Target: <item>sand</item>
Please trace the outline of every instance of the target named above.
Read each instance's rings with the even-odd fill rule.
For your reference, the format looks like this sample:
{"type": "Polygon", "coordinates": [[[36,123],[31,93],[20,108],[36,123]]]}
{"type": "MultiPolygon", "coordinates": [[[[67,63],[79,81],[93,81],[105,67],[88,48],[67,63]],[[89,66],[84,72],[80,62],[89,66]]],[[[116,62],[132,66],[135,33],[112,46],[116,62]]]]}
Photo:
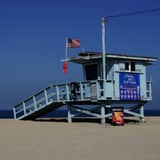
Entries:
{"type": "Polygon", "coordinates": [[[0,159],[3,160],[106,160],[160,160],[160,117],[146,117],[146,123],[141,124],[137,123],[129,123],[122,126],[103,126],[97,123],[85,122],[76,122],[69,124],[65,122],[41,121],[21,121],[9,119],[0,120],[0,159]]]}

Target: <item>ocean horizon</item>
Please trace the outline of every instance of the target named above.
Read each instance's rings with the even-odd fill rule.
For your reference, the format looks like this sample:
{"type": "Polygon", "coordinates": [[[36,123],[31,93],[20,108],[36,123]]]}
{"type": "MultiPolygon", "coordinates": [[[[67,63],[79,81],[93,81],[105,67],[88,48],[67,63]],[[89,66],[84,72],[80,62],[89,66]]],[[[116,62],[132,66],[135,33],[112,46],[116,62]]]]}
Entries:
{"type": "MultiPolygon", "coordinates": [[[[67,117],[67,110],[65,109],[61,110],[63,109],[57,109],[57,110],[50,112],[42,117],[49,118],[56,118],[67,117]]],[[[13,113],[13,111],[11,110],[0,110],[0,119],[10,119],[14,118],[13,113]]],[[[160,116],[160,109],[147,109],[145,110],[144,111],[144,116],[160,116]]],[[[82,115],[85,117],[88,117],[84,115],[82,115]]]]}

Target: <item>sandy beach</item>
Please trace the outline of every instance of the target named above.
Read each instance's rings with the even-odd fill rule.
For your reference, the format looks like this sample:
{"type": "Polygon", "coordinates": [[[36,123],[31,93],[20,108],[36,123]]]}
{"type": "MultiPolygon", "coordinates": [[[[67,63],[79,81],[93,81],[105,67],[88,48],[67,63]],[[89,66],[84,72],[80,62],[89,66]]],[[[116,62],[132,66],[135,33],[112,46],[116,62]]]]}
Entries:
{"type": "Polygon", "coordinates": [[[104,126],[97,123],[85,122],[74,122],[70,124],[65,122],[45,121],[21,121],[10,119],[0,119],[0,159],[5,160],[105,160],[103,159],[112,160],[160,160],[160,117],[145,117],[146,122],[142,124],[136,123],[129,123],[122,126],[113,126],[109,125],[104,126]]]}

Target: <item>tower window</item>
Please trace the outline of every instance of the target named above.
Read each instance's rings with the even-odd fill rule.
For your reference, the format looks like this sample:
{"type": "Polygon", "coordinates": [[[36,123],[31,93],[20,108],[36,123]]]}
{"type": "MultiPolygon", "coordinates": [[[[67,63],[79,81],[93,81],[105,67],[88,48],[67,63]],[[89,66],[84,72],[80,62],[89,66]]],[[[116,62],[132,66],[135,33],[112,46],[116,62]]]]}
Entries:
{"type": "Polygon", "coordinates": [[[125,62],[125,70],[128,71],[135,71],[135,62],[125,62]]]}
{"type": "Polygon", "coordinates": [[[131,62],[131,71],[135,71],[135,62],[131,62]]]}
{"type": "Polygon", "coordinates": [[[125,70],[129,71],[129,62],[125,62],[125,70]]]}

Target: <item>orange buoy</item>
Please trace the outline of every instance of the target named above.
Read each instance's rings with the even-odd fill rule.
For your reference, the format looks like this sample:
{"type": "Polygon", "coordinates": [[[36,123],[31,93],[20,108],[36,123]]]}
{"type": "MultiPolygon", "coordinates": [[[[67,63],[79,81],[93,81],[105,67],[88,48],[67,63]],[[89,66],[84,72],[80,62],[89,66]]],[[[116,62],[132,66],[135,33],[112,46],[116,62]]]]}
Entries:
{"type": "Polygon", "coordinates": [[[64,74],[66,74],[68,70],[68,65],[66,61],[63,63],[63,70],[64,74]]]}

